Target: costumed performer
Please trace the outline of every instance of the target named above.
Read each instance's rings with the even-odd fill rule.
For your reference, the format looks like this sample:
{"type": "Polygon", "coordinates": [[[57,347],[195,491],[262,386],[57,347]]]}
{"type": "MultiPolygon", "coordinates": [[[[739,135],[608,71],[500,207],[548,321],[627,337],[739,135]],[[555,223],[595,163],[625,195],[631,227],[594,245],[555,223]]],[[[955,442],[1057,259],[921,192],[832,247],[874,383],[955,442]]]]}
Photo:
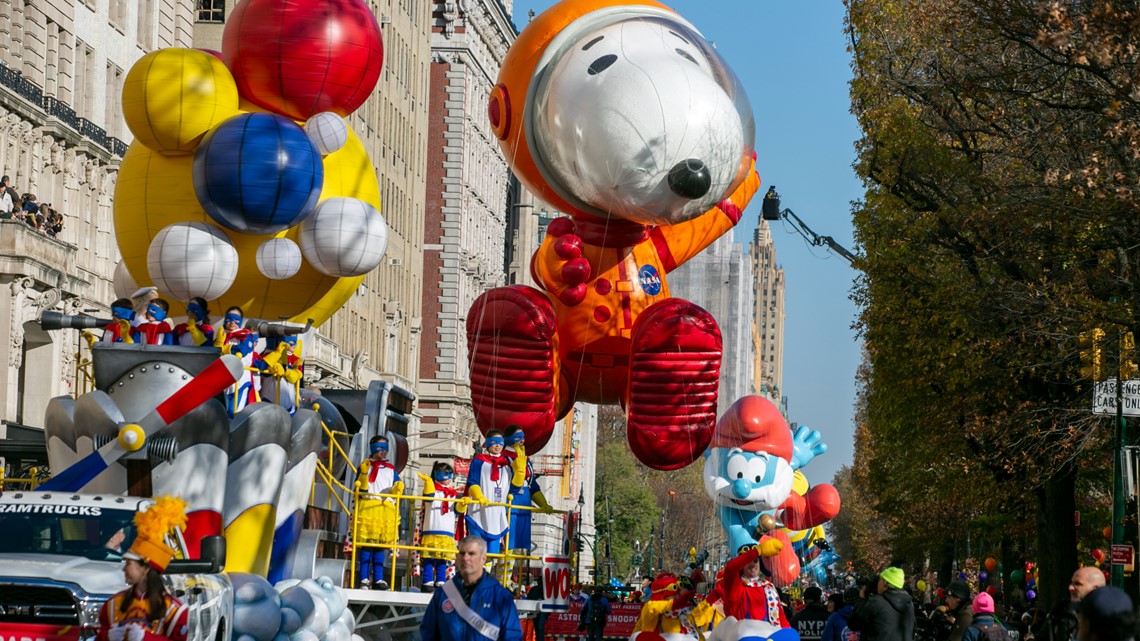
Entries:
{"type": "Polygon", "coordinates": [[[277,338],[267,338],[267,348],[261,355],[257,366],[261,367],[262,377],[260,389],[261,399],[266,402],[278,404],[292,414],[296,412],[296,387],[303,377],[303,360],[299,354],[299,337],[294,334],[277,338]]]}
{"type": "Polygon", "coordinates": [[[741,547],[737,556],[725,565],[722,595],[725,616],[743,620],[749,619],[764,620],[776,627],[789,628],[790,624],[781,605],[779,591],[764,573],[761,557],[771,557],[777,555],[783,548],[783,544],[774,538],[764,534],[757,545],[746,545],[741,547]]]}
{"type": "Polygon", "coordinates": [[[105,326],[103,335],[100,342],[105,343],[124,343],[133,344],[134,340],[131,334],[133,327],[131,323],[135,316],[135,312],[132,308],[130,299],[121,298],[114,301],[111,305],[111,310],[113,322],[105,326]]]}
{"type": "Polygon", "coordinates": [[[147,305],[142,322],[135,326],[132,337],[136,343],[150,345],[173,345],[172,333],[173,329],[171,323],[167,320],[169,311],[169,303],[161,298],[156,298],[147,305]]]}
{"type": "Polygon", "coordinates": [[[214,330],[210,323],[208,305],[202,297],[195,297],[190,299],[186,309],[187,322],[175,325],[173,334],[175,344],[187,346],[208,346],[213,344],[215,336],[214,330]]]}
{"type": "Polygon", "coordinates": [[[459,490],[453,485],[454,471],[451,465],[441,460],[434,464],[430,477],[418,474],[424,482],[423,495],[436,499],[426,502],[423,514],[421,545],[429,550],[421,553],[421,576],[423,590],[428,591],[436,587],[442,587],[448,578],[447,573],[449,562],[455,560],[457,513],[465,512],[468,501],[466,497],[453,501],[445,499],[456,499],[459,495],[459,490]]]}
{"type": "Polygon", "coordinates": [[[223,354],[239,355],[246,370],[238,381],[226,391],[226,408],[231,418],[244,407],[259,400],[260,376],[252,370],[256,369],[255,359],[259,359],[255,352],[258,335],[249,329],[243,328],[244,312],[240,307],[234,306],[227,309],[222,322],[222,327],[215,335],[214,346],[220,348],[223,354]]]}
{"type": "Polygon", "coordinates": [[[362,495],[358,505],[358,523],[356,535],[356,544],[361,546],[359,573],[361,577],[360,589],[376,588],[385,591],[389,586],[384,577],[388,549],[367,547],[374,544],[391,545],[397,542],[399,523],[398,507],[394,499],[374,496],[380,494],[403,494],[404,485],[393,465],[388,461],[389,441],[387,435],[378,435],[371,438],[369,444],[370,458],[361,464],[355,487],[362,495]]]}
{"type": "MultiPolygon", "coordinates": [[[[522,485],[510,487],[512,509],[510,513],[509,534],[509,548],[520,554],[529,554],[532,547],[532,512],[527,509],[516,509],[514,508],[536,506],[543,514],[551,514],[554,510],[545,497],[538,483],[538,477],[534,472],[532,463],[528,460],[525,467],[525,474],[522,485]]],[[[502,454],[513,463],[517,457],[519,449],[525,449],[525,433],[519,425],[511,424],[504,431],[505,446],[502,454]]]]}
{"type": "Polygon", "coordinates": [[[648,631],[656,632],[661,634],[670,633],[684,633],[684,628],[680,616],[674,615],[674,601],[680,593],[680,584],[677,576],[669,572],[665,572],[658,575],[652,582],[649,600],[644,603],[634,627],[633,633],[648,631]]]}
{"type": "Polygon", "coordinates": [[[500,430],[489,430],[485,438],[484,445],[485,451],[475,456],[469,469],[466,494],[479,505],[470,505],[465,518],[468,533],[476,535],[486,541],[488,554],[502,553],[502,539],[509,526],[505,504],[511,488],[521,486],[524,482],[527,459],[522,443],[516,444],[516,457],[513,461],[502,454],[506,442],[500,430]]]}
{"type": "Polygon", "coordinates": [[[124,556],[123,575],[129,586],[106,601],[99,610],[100,626],[96,641],[186,641],[188,630],[188,608],[167,592],[161,576],[176,551],[165,542],[172,528],[186,525],[185,502],[173,497],[161,497],[145,511],[135,514],[134,523],[139,533],[124,556]]]}

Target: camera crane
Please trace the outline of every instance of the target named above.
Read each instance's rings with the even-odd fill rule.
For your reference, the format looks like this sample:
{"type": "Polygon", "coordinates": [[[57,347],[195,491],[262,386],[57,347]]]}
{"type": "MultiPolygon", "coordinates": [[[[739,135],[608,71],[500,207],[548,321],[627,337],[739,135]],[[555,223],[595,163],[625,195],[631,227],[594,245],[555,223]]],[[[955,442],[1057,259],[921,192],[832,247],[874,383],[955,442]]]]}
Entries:
{"type": "Polygon", "coordinates": [[[846,260],[853,266],[858,258],[830,236],[820,236],[811,229],[790,209],[780,209],[780,198],[773,185],[764,196],[762,207],[762,219],[773,221],[783,219],[789,222],[792,228],[813,246],[825,246],[846,260]]]}

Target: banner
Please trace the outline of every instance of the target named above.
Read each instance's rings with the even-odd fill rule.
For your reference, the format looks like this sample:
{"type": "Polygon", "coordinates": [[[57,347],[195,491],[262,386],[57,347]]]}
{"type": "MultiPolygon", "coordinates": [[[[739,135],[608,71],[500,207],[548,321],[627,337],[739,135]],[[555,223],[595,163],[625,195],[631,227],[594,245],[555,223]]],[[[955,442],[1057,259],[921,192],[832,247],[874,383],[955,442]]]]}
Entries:
{"type": "Polygon", "coordinates": [[[543,573],[542,582],[544,593],[544,598],[540,607],[545,612],[560,612],[568,610],[571,585],[571,574],[569,557],[565,556],[552,555],[543,557],[543,573]]]}
{"type": "MultiPolygon", "coordinates": [[[[642,603],[617,603],[611,602],[611,613],[602,636],[608,638],[628,640],[632,633],[641,610],[642,603]]],[[[578,624],[583,603],[572,603],[568,612],[551,613],[545,624],[544,632],[548,640],[554,637],[564,637],[568,639],[579,637],[585,638],[585,631],[578,631],[578,624]]]]}

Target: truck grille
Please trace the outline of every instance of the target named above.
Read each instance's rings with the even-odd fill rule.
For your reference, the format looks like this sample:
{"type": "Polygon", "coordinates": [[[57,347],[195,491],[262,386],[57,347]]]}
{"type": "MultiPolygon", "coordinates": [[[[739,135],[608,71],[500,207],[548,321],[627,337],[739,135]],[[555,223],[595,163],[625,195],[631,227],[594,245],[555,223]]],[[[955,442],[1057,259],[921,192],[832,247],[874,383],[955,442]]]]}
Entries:
{"type": "Polygon", "coordinates": [[[71,592],[67,588],[20,584],[6,584],[0,584],[0,623],[36,623],[66,625],[79,625],[79,617],[77,605],[71,592]]]}

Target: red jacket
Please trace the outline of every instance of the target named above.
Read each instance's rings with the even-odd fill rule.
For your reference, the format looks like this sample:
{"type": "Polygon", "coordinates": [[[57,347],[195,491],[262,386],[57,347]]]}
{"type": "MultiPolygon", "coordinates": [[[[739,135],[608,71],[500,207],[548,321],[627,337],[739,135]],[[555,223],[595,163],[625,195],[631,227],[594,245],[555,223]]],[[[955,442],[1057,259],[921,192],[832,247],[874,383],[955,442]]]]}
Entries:
{"type": "Polygon", "coordinates": [[[729,561],[725,568],[723,586],[723,601],[725,615],[740,619],[767,620],[774,625],[783,628],[791,627],[780,604],[778,589],[761,574],[758,580],[746,582],[740,576],[743,569],[760,555],[756,548],[749,550],[729,561]],[[771,616],[769,612],[770,605],[774,608],[777,616],[771,616]]]}

